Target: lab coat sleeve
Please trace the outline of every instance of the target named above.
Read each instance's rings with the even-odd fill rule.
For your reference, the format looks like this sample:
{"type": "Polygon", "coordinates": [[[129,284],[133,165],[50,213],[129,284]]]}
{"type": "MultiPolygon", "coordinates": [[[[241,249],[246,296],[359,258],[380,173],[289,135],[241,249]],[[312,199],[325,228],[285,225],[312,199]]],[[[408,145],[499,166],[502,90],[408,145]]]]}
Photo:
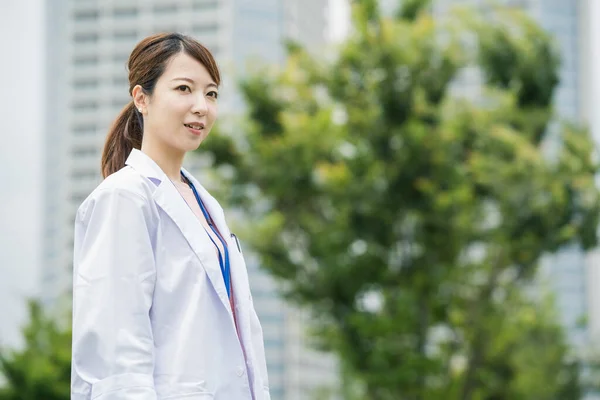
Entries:
{"type": "Polygon", "coordinates": [[[267,369],[264,346],[264,341],[262,327],[253,305],[251,306],[251,319],[250,323],[252,336],[252,344],[254,348],[254,353],[258,359],[256,361],[258,370],[262,377],[263,387],[263,400],[270,400],[270,394],[267,369]]]}
{"type": "Polygon", "coordinates": [[[73,313],[73,334],[71,400],[156,400],[153,378],[153,337],[150,316],[156,273],[153,246],[153,225],[149,202],[140,195],[123,189],[108,188],[99,191],[80,208],[76,216],[74,246],[73,313]]]}

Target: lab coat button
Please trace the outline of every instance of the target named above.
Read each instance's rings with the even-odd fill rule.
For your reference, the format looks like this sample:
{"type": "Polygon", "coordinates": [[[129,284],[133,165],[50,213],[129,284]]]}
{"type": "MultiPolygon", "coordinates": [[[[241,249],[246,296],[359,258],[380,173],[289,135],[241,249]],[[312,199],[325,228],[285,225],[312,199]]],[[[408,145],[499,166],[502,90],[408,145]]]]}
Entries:
{"type": "Polygon", "coordinates": [[[237,369],[237,373],[238,377],[242,377],[244,375],[245,371],[246,370],[242,367],[240,365],[237,369]]]}

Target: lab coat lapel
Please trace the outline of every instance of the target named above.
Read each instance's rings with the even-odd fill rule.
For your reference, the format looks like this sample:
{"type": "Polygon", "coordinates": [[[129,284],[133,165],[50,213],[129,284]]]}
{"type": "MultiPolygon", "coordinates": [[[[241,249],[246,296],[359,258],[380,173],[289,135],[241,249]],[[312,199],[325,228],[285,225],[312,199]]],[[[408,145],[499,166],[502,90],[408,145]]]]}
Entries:
{"type": "Polygon", "coordinates": [[[231,279],[236,310],[237,323],[242,335],[242,339],[248,352],[251,348],[249,335],[250,329],[248,306],[250,302],[249,284],[245,262],[243,256],[239,250],[235,241],[231,236],[231,233],[227,225],[222,208],[214,197],[190,174],[184,168],[183,173],[195,186],[208,211],[227,243],[230,257],[231,266],[230,270],[231,274],[231,279]]]}
{"type": "Polygon", "coordinates": [[[183,168],[184,175],[190,180],[197,190],[206,207],[208,212],[213,219],[219,231],[224,237],[227,243],[229,253],[231,262],[231,273],[232,285],[235,285],[234,294],[237,305],[246,305],[249,294],[244,288],[248,287],[248,280],[245,263],[241,252],[238,248],[238,244],[232,236],[228,226],[226,222],[223,210],[216,199],[190,174],[183,168]],[[239,298],[237,296],[245,296],[239,298]]]}
{"type": "Polygon", "coordinates": [[[231,315],[231,309],[223,276],[216,258],[211,258],[215,251],[197,217],[189,207],[172,183],[169,181],[160,185],[157,189],[154,195],[154,199],[157,205],[165,211],[178,227],[199,259],[203,266],[222,303],[231,315]]]}
{"type": "Polygon", "coordinates": [[[155,202],[174,222],[178,227],[203,266],[217,294],[233,321],[233,317],[223,277],[216,257],[211,258],[215,251],[197,217],[190,208],[176,188],[156,163],[141,151],[134,149],[128,159],[126,163],[159,185],[152,196],[155,202]]]}

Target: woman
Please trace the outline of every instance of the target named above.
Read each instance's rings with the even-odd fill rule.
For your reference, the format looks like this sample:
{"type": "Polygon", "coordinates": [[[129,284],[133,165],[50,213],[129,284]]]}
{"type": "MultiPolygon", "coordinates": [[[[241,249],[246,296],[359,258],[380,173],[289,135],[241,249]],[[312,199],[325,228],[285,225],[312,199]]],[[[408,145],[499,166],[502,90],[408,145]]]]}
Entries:
{"type": "Polygon", "coordinates": [[[207,49],[189,37],[178,34],[157,34],[142,40],[133,50],[128,63],[131,101],[117,118],[107,137],[102,158],[102,172],[105,179],[81,205],[76,215],[74,255],[73,312],[72,399],[127,400],[174,399],[261,400],[270,399],[261,327],[252,303],[245,263],[235,237],[228,229],[221,206],[182,166],[185,154],[196,149],[208,135],[217,117],[217,101],[220,76],[215,61],[207,49]]]}

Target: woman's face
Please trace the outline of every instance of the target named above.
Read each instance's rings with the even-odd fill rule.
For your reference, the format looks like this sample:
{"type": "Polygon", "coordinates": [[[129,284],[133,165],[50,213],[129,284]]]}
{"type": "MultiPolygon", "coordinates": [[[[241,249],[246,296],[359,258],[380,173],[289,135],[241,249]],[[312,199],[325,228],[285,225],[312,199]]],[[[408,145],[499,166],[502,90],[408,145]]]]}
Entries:
{"type": "Polygon", "coordinates": [[[144,141],[151,140],[153,146],[157,146],[170,153],[183,153],[197,149],[202,142],[208,135],[217,117],[217,107],[218,87],[203,64],[190,56],[182,52],[173,57],[168,63],[163,75],[157,81],[154,92],[151,96],[146,96],[136,87],[133,93],[137,106],[142,109],[144,121],[144,141]]]}

